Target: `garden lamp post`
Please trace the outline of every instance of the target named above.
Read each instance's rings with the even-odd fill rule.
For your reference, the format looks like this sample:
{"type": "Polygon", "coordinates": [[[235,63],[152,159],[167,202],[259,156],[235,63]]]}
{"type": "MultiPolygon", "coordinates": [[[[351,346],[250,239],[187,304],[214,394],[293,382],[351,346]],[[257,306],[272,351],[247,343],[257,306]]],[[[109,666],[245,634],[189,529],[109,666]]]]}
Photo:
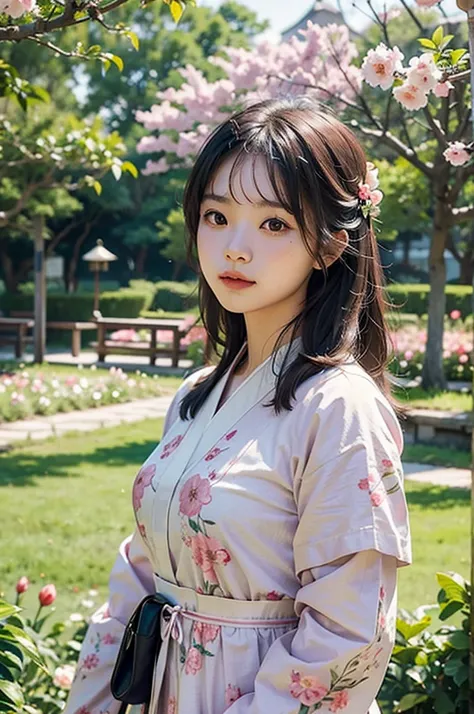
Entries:
{"type": "Polygon", "coordinates": [[[104,247],[103,241],[99,239],[96,243],[96,247],[91,250],[82,257],[84,261],[88,262],[90,271],[94,273],[94,305],[93,310],[98,312],[99,306],[99,299],[100,289],[99,280],[100,272],[105,272],[108,270],[110,262],[117,260],[117,256],[104,247]]]}

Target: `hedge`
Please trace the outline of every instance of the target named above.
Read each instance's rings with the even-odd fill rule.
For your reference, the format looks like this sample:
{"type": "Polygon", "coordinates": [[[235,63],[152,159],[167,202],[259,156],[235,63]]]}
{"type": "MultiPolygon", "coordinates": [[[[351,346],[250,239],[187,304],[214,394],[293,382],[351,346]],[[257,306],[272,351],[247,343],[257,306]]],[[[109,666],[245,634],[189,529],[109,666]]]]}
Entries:
{"type": "MultiPolygon", "coordinates": [[[[104,317],[125,318],[135,318],[150,306],[151,296],[146,292],[140,292],[125,288],[118,291],[106,291],[100,294],[100,310],[104,317]]],[[[92,293],[86,293],[62,294],[52,293],[47,295],[47,320],[79,320],[86,321],[92,319],[94,297],[92,293]]],[[[0,307],[5,314],[9,314],[13,311],[34,311],[34,295],[6,293],[0,296],[0,307]]]]}
{"type": "MultiPolygon", "coordinates": [[[[413,313],[418,315],[422,315],[428,313],[428,298],[430,289],[428,284],[390,284],[387,288],[387,298],[393,303],[395,311],[406,313],[413,313]]],[[[464,285],[447,285],[445,289],[446,297],[446,313],[448,314],[455,309],[459,310],[464,318],[472,313],[472,287],[464,285]]]]}
{"type": "Polygon", "coordinates": [[[161,281],[156,283],[156,289],[151,310],[163,310],[167,312],[185,312],[199,305],[199,299],[197,282],[193,281],[187,282],[161,281]]]}

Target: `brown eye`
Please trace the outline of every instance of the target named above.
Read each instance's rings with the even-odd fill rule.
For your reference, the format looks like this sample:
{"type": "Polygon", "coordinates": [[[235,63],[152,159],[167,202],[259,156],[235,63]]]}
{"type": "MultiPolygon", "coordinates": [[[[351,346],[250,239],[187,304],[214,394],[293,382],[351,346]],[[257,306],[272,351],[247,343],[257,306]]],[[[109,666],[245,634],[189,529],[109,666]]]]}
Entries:
{"type": "Polygon", "coordinates": [[[226,225],[227,222],[225,216],[221,213],[217,211],[207,211],[204,216],[208,221],[211,225],[215,225],[220,226],[226,225]]]}
{"type": "Polygon", "coordinates": [[[270,219],[265,222],[268,226],[269,230],[274,233],[278,233],[282,232],[286,229],[288,229],[288,227],[282,220],[275,218],[274,219],[270,219]]]}

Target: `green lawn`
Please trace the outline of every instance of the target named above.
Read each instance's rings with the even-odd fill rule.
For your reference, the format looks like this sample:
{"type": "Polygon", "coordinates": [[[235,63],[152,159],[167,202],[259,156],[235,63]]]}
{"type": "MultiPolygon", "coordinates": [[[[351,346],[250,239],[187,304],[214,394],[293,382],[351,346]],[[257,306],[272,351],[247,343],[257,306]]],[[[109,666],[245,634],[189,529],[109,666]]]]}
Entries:
{"type": "Polygon", "coordinates": [[[417,408],[423,408],[436,410],[459,411],[473,411],[473,401],[472,394],[452,391],[445,391],[433,389],[429,390],[424,390],[420,387],[412,387],[410,388],[394,388],[394,396],[402,402],[408,403],[410,407],[417,408]]]}
{"type": "MultiPolygon", "coordinates": [[[[65,617],[73,611],[86,611],[80,603],[84,599],[92,600],[96,605],[106,598],[108,576],[119,543],[134,527],[131,503],[131,485],[138,469],[161,435],[163,419],[158,419],[102,430],[86,435],[71,435],[16,449],[0,456],[0,502],[2,506],[2,548],[0,552],[0,589],[7,598],[13,598],[14,583],[25,573],[33,584],[23,603],[35,610],[37,593],[42,584],[54,582],[58,590],[56,617],[65,617]],[[91,599],[87,591],[92,588],[100,592],[91,599]]],[[[408,482],[406,487],[410,506],[415,565],[400,570],[399,604],[408,609],[436,601],[437,587],[435,571],[457,570],[467,578],[469,569],[469,532],[470,498],[467,490],[432,487],[408,482]]]]}
{"type": "Polygon", "coordinates": [[[421,444],[406,444],[403,453],[403,460],[406,462],[420,463],[430,465],[436,465],[467,469],[471,469],[472,456],[470,450],[463,450],[452,448],[421,444]]]}

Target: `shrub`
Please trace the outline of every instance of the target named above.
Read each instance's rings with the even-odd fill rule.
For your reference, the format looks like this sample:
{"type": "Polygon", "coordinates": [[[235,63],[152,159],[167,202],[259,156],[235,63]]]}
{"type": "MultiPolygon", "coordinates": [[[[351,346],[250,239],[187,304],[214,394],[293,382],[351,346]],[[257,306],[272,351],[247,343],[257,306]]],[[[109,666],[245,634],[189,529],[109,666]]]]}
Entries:
{"type": "Polygon", "coordinates": [[[433,632],[427,631],[433,620],[425,613],[429,606],[421,607],[413,614],[402,611],[397,621],[397,630],[395,646],[379,697],[384,712],[411,712],[415,714],[465,714],[468,709],[469,685],[470,601],[470,585],[458,574],[436,573],[440,589],[438,596],[439,618],[442,622],[461,614],[461,626],[445,625],[433,632]]]}
{"type": "Polygon", "coordinates": [[[159,281],[156,285],[156,291],[153,306],[153,310],[161,309],[170,312],[184,312],[198,305],[198,296],[197,283],[193,281],[187,282],[159,281]]]}
{"type": "MultiPolygon", "coordinates": [[[[386,290],[387,297],[401,311],[405,313],[414,313],[418,315],[422,315],[428,312],[428,307],[429,285],[425,284],[389,284],[386,290]]],[[[460,310],[463,316],[472,314],[472,287],[461,285],[447,285],[445,289],[446,297],[446,313],[449,313],[453,310],[460,310]]]]}
{"type": "MultiPolygon", "coordinates": [[[[105,317],[124,318],[134,318],[139,316],[142,311],[147,309],[151,304],[151,298],[149,293],[128,288],[122,288],[121,290],[100,293],[100,310],[105,317]]],[[[86,321],[92,319],[94,297],[92,293],[53,294],[47,294],[47,320],[81,320],[86,321]]],[[[32,294],[17,294],[5,293],[0,298],[0,308],[9,315],[12,311],[33,312],[34,308],[34,299],[32,294]]]]}

